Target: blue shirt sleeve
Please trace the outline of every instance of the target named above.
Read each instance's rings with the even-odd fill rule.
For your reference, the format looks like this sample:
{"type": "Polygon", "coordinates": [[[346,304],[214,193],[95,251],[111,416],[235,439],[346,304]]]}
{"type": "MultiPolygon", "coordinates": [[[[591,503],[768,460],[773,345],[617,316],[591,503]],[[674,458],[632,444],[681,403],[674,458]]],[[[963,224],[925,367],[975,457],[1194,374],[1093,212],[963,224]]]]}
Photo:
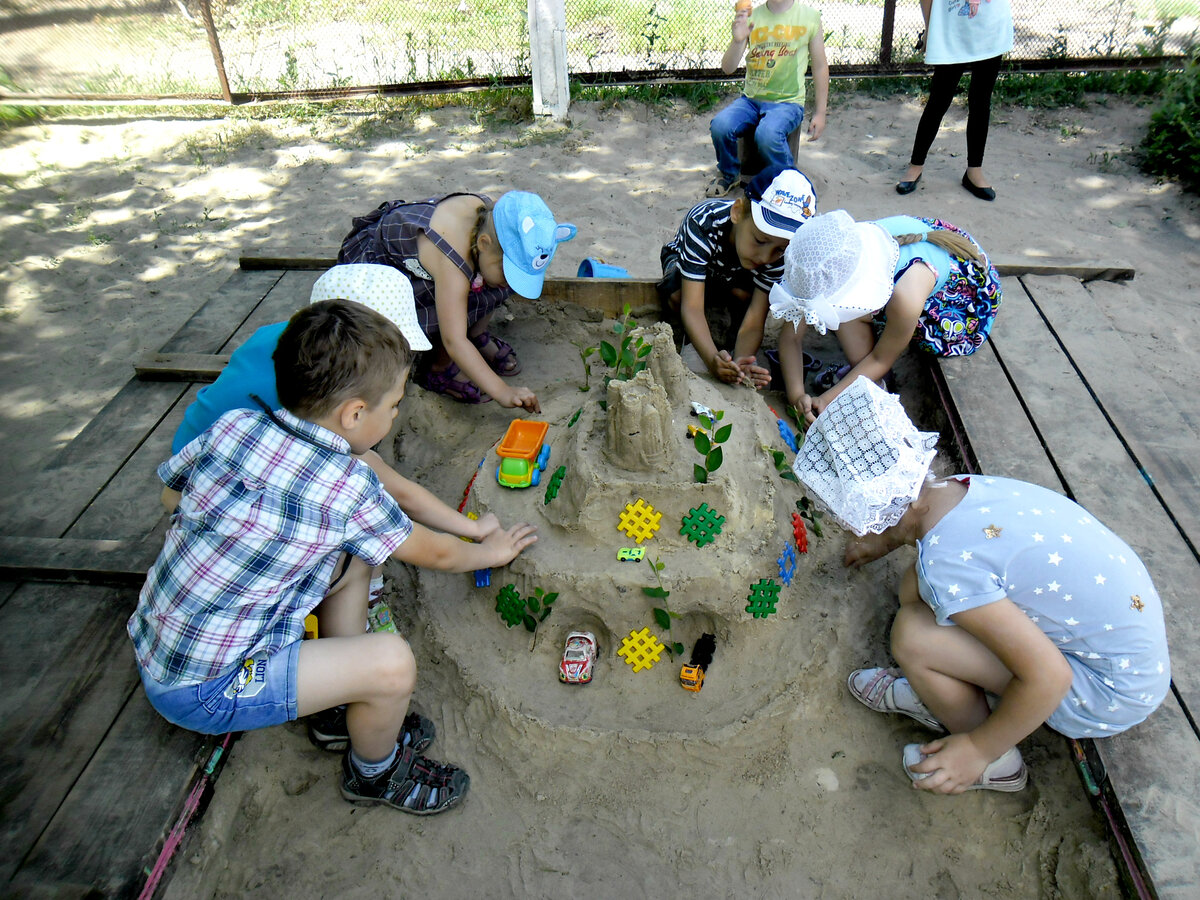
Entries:
{"type": "Polygon", "coordinates": [[[234,409],[257,409],[250,395],[257,395],[274,410],[280,406],[276,385],[273,355],[279,338],[288,323],[280,322],[260,328],[232,354],[230,360],[216,381],[200,389],[196,399],[185,411],[183,422],[176,431],[172,443],[172,452],[177,453],[187,444],[210,427],[223,414],[234,409]]]}

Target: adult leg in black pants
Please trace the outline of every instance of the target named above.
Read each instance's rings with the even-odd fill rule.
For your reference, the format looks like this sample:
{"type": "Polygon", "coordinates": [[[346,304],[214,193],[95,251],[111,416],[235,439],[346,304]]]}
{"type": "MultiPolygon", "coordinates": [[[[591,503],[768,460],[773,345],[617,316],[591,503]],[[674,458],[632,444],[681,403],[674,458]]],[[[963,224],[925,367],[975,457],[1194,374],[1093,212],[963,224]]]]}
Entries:
{"type": "Polygon", "coordinates": [[[992,199],[995,195],[981,171],[989,124],[991,98],[1002,57],[997,57],[972,63],[940,65],[934,67],[930,88],[930,94],[918,126],[909,165],[903,180],[897,184],[897,192],[904,194],[910,193],[920,179],[928,151],[940,127],[941,122],[957,91],[959,82],[966,69],[971,68],[971,79],[968,94],[967,153],[967,169],[962,184],[974,194],[984,199],[992,199]]]}

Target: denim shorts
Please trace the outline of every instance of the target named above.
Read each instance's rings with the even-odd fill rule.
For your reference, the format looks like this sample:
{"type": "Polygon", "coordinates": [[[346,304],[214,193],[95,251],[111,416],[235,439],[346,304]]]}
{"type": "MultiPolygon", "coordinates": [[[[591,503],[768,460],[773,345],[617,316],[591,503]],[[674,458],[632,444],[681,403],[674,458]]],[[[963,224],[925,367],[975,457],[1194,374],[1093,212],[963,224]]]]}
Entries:
{"type": "Polygon", "coordinates": [[[189,730],[209,734],[254,730],[295,720],[297,716],[298,659],[301,642],[296,641],[272,654],[248,658],[231,674],[200,683],[180,686],[162,685],[141,671],[142,682],[151,705],[167,720],[189,730]]]}

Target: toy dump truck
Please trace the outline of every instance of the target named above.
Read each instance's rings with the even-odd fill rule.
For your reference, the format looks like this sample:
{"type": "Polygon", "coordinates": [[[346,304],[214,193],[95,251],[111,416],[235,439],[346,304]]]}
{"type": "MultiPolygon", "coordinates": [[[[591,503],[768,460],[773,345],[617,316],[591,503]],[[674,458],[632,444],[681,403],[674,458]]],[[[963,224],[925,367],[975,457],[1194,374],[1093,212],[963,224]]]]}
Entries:
{"type": "Polygon", "coordinates": [[[551,449],[545,438],[548,431],[548,423],[516,419],[510,425],[497,450],[501,460],[497,470],[497,480],[500,485],[513,489],[524,488],[539,484],[542,471],[546,469],[550,456],[551,449]]]}

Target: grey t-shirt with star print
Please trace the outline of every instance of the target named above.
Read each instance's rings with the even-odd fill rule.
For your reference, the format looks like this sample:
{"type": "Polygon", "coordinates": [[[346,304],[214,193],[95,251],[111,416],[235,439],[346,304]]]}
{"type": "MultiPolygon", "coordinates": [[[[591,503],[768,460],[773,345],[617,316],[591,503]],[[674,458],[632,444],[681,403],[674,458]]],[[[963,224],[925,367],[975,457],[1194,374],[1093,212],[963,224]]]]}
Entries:
{"type": "Polygon", "coordinates": [[[1066,657],[1075,674],[1070,692],[1046,724],[1069,737],[1099,737],[1118,733],[1144,720],[1164,699],[1171,677],[1161,602],[1145,566],[1127,544],[1078,504],[1051,490],[1016,480],[990,476],[955,476],[969,487],[965,496],[918,544],[918,586],[940,625],[953,625],[953,615],[1008,597],[1038,626],[1066,657]]]}

